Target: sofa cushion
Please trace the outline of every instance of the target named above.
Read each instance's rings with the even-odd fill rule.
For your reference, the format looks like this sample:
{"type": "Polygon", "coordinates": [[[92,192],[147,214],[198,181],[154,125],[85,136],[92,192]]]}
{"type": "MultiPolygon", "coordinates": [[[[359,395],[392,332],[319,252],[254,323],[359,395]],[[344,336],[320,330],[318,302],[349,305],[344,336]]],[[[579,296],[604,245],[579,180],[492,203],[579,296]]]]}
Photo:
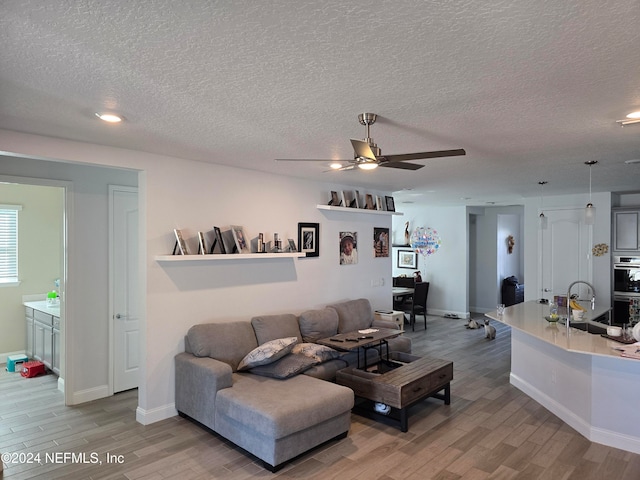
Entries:
{"type": "Polygon", "coordinates": [[[280,379],[288,378],[298,374],[318,363],[318,361],[314,358],[299,354],[291,353],[269,364],[254,367],[249,370],[253,374],[280,379]]]}
{"type": "Polygon", "coordinates": [[[262,365],[265,365],[273,362],[281,358],[290,353],[293,347],[297,342],[297,337],[286,337],[269,341],[260,345],[247,354],[240,362],[237,368],[238,371],[245,370],[262,365]]]}
{"type": "Polygon", "coordinates": [[[196,357],[210,357],[227,363],[235,371],[239,363],[247,353],[258,346],[254,330],[249,322],[245,321],[218,323],[212,323],[195,325],[190,328],[187,334],[188,343],[191,351],[196,357]]]}
{"type": "Polygon", "coordinates": [[[320,363],[340,357],[340,352],[330,347],[313,343],[298,343],[293,347],[292,354],[300,354],[310,358],[315,359],[317,363],[320,363]]]}
{"type": "Polygon", "coordinates": [[[365,298],[351,300],[330,305],[327,307],[334,309],[337,313],[339,321],[338,328],[338,333],[344,333],[369,328],[373,321],[373,312],[369,300],[365,298]]]}
{"type": "Polygon", "coordinates": [[[309,310],[301,313],[298,320],[303,342],[315,342],[319,339],[328,337],[336,334],[338,330],[338,315],[335,309],[328,308],[323,309],[309,310]]]}
{"type": "Polygon", "coordinates": [[[216,397],[215,424],[226,423],[234,424],[234,430],[240,432],[245,425],[250,427],[250,431],[269,438],[280,439],[297,432],[310,428],[351,410],[354,403],[354,395],[352,389],[304,375],[297,375],[282,381],[247,373],[236,373],[234,377],[234,387],[221,390],[216,397]]]}
{"type": "Polygon", "coordinates": [[[252,317],[251,321],[258,343],[261,344],[276,339],[295,336],[299,343],[303,341],[300,331],[297,317],[292,314],[280,314],[278,315],[269,315],[252,317]]]}

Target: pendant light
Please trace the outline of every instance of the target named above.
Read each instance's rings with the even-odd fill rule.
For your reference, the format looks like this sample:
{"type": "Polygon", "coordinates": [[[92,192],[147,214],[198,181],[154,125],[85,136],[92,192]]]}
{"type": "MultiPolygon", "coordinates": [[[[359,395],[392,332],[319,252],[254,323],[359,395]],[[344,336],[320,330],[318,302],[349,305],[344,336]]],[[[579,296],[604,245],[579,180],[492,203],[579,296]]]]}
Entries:
{"type": "Polygon", "coordinates": [[[593,225],[595,222],[595,213],[596,209],[594,205],[593,205],[591,201],[592,188],[592,181],[591,168],[593,165],[599,163],[595,160],[583,162],[589,166],[589,201],[585,208],[585,225],[593,225]]]}
{"type": "Polygon", "coordinates": [[[543,230],[547,229],[547,218],[544,214],[543,210],[544,190],[544,186],[549,182],[545,181],[539,181],[538,183],[541,187],[540,213],[539,216],[539,228],[543,230]]]}

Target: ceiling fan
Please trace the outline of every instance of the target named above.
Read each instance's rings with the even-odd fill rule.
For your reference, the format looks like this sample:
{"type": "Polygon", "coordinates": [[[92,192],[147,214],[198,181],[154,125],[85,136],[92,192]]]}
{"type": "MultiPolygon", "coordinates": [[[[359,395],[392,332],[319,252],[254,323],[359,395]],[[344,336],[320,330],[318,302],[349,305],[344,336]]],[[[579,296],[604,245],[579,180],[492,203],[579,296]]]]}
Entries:
{"type": "Polygon", "coordinates": [[[374,124],[378,116],[373,113],[364,113],[358,115],[359,122],[366,127],[366,136],[365,140],[350,139],[354,150],[354,158],[349,160],[307,159],[276,159],[276,161],[299,161],[322,162],[330,162],[337,166],[333,169],[338,171],[351,170],[357,167],[367,170],[375,169],[379,166],[381,167],[396,168],[408,170],[417,170],[423,167],[424,165],[406,162],[411,160],[466,155],[465,149],[444,150],[404,154],[386,155],[382,155],[380,149],[370,136],[370,126],[374,124]],[[342,167],[342,163],[348,164],[342,167]]]}

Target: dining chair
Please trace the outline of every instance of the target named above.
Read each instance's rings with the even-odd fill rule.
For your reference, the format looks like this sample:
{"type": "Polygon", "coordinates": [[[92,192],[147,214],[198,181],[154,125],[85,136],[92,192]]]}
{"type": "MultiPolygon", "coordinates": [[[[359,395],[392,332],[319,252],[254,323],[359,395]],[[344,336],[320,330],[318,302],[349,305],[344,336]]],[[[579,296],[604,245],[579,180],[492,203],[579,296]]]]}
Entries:
{"type": "Polygon", "coordinates": [[[415,330],[415,319],[416,315],[424,315],[424,321],[425,331],[427,328],[427,300],[429,288],[429,282],[417,282],[415,285],[412,300],[405,305],[405,310],[403,311],[410,313],[410,323],[412,327],[412,330],[415,330]]]}

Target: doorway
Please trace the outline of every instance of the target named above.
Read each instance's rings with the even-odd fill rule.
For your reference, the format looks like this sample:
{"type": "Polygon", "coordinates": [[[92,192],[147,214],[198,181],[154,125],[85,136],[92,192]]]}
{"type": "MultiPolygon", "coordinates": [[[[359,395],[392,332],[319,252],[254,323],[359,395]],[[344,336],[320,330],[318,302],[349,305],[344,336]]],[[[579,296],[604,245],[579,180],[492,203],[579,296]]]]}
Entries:
{"type": "Polygon", "coordinates": [[[26,353],[29,358],[41,359],[57,376],[58,389],[64,392],[66,374],[64,337],[67,323],[66,286],[67,270],[66,245],[67,219],[65,215],[68,193],[68,183],[29,178],[0,176],[0,203],[18,207],[15,257],[17,268],[17,281],[6,284],[0,291],[0,302],[3,306],[3,314],[0,318],[0,329],[4,332],[0,344],[0,352],[4,355],[26,353]],[[39,310],[36,305],[43,305],[49,293],[56,290],[60,301],[39,310]],[[29,302],[31,314],[25,316],[24,302],[29,302]],[[41,320],[34,323],[34,308],[41,320]],[[53,317],[54,321],[47,323],[44,319],[53,317]]]}

